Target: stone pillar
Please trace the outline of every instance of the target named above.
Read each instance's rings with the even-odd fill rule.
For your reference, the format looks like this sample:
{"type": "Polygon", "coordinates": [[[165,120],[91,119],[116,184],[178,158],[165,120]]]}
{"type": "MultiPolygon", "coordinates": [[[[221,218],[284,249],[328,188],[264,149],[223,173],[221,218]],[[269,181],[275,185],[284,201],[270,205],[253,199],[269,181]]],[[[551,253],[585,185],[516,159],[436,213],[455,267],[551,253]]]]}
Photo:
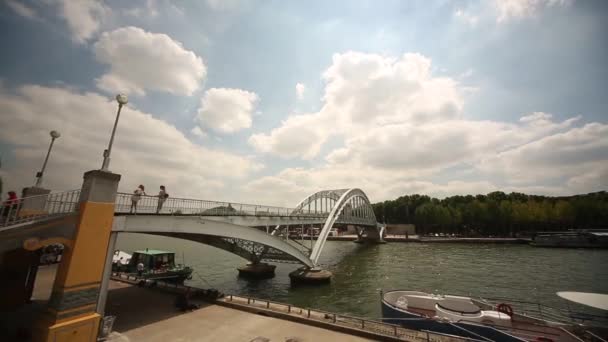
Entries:
{"type": "Polygon", "coordinates": [[[98,334],[100,320],[101,316],[96,312],[100,293],[102,277],[111,234],[114,212],[115,201],[120,175],[98,170],[94,170],[85,173],[79,201],[79,217],[73,241],[73,248],[67,249],[58,268],[56,277],[49,303],[48,312],[38,325],[35,334],[35,340],[44,341],[95,341],[98,334]]]}

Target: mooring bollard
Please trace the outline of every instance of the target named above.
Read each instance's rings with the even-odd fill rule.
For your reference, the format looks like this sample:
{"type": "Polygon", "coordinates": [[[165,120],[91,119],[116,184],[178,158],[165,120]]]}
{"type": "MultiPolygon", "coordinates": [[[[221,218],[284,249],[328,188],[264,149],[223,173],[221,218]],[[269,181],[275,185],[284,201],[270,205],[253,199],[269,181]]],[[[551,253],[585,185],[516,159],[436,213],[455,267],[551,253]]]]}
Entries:
{"type": "Polygon", "coordinates": [[[233,297],[233,295],[230,295],[230,300],[232,303],[233,297]]]}
{"type": "Polygon", "coordinates": [[[288,305],[288,313],[291,313],[291,305],[288,305]]]}
{"type": "Polygon", "coordinates": [[[250,298],[247,298],[247,302],[249,306],[250,303],[250,298]]]}
{"type": "Polygon", "coordinates": [[[334,312],[333,317],[333,323],[336,323],[336,315],[334,312]]]}
{"type": "Polygon", "coordinates": [[[310,318],[310,309],[308,309],[308,318],[310,318]]]}
{"type": "Polygon", "coordinates": [[[268,300],[267,302],[266,305],[267,303],[266,308],[269,309],[270,302],[268,300]]]}
{"type": "Polygon", "coordinates": [[[366,321],[362,320],[362,329],[366,328],[365,327],[365,322],[366,321]]]}

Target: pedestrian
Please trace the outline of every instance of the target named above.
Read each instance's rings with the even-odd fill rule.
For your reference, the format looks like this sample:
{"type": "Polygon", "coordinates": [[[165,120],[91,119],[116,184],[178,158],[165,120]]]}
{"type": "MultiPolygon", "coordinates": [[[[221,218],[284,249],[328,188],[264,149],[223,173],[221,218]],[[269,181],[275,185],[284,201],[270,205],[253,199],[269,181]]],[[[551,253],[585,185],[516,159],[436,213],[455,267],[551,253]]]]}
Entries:
{"type": "Polygon", "coordinates": [[[9,218],[9,215],[13,217],[16,216],[16,211],[18,206],[19,200],[15,191],[10,191],[6,194],[8,195],[8,199],[3,203],[2,210],[2,215],[0,215],[4,218],[5,217],[9,218]]]}
{"type": "Polygon", "coordinates": [[[169,196],[168,193],[167,193],[164,185],[162,185],[161,184],[160,189],[158,196],[158,201],[156,213],[158,214],[161,210],[164,203],[169,196]]]}
{"type": "Polygon", "coordinates": [[[143,272],[145,268],[144,264],[141,262],[137,264],[137,273],[140,278],[143,274],[143,272]]]}
{"type": "Polygon", "coordinates": [[[144,186],[140,184],[136,190],[135,189],[134,193],[131,198],[131,205],[130,212],[136,214],[137,210],[137,204],[140,199],[141,199],[142,195],[146,195],[144,190],[144,186]]]}

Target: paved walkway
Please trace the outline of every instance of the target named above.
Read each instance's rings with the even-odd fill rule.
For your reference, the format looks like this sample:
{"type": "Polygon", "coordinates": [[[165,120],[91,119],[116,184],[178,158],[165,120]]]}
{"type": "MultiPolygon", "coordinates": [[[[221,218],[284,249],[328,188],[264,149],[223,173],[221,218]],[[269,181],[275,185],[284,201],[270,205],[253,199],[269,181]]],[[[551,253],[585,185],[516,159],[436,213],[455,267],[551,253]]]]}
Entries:
{"type": "Polygon", "coordinates": [[[180,313],[174,306],[174,295],[155,290],[136,287],[112,281],[106,308],[107,314],[117,316],[113,333],[110,340],[115,342],[138,341],[162,342],[167,341],[230,341],[249,342],[288,341],[292,342],[321,341],[370,341],[363,338],[297,323],[259,315],[215,305],[203,305],[200,309],[187,313],[180,313]]]}

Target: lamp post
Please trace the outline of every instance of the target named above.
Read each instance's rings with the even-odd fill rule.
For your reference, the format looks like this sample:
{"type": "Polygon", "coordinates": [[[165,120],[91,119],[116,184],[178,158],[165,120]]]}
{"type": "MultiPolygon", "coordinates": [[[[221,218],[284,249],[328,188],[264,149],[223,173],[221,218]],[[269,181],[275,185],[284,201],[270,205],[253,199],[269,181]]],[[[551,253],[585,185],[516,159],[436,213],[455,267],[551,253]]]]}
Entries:
{"type": "Polygon", "coordinates": [[[50,132],[51,140],[42,168],[36,175],[37,179],[35,185],[35,187],[39,187],[42,185],[43,175],[50,155],[55,139],[59,138],[61,134],[57,131],[54,130],[50,132]]]}
{"type": "Polygon", "coordinates": [[[128,100],[126,95],[122,94],[116,95],[116,100],[118,103],[118,109],[116,119],[113,128],[108,147],[103,154],[104,158],[103,163],[101,169],[103,171],[109,171],[108,168],[110,163],[110,159],[111,151],[116,130],[121,111],[123,105],[127,104],[128,100]]]}

